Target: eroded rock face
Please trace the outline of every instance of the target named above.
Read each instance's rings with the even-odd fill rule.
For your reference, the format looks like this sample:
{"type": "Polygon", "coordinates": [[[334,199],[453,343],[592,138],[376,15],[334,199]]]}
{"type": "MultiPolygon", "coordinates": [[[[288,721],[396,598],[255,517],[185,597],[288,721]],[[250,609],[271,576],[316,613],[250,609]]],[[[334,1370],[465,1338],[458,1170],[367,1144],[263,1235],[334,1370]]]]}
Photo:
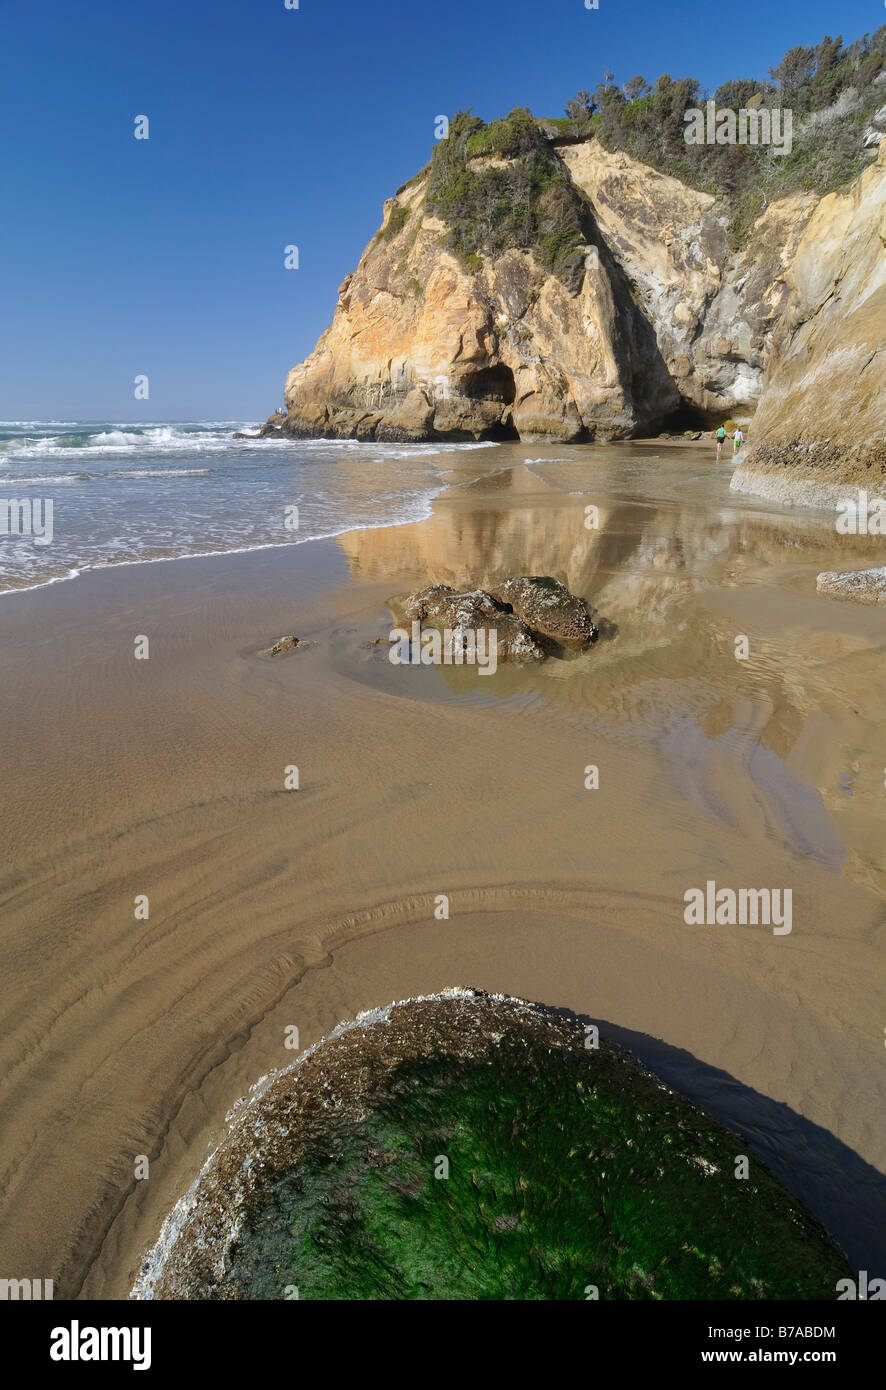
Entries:
{"type": "Polygon", "coordinates": [[[876,164],[866,170],[846,193],[829,195],[820,201],[804,234],[787,277],[789,300],[774,336],[761,402],[754,423],[754,447],[737,469],[731,486],[782,501],[798,501],[814,505],[837,505],[848,485],[880,491],[886,471],[886,144],[882,142],[876,164]]]}
{"type": "Polygon", "coordinates": [[[446,585],[434,585],[421,592],[392,602],[392,609],[400,620],[439,630],[496,633],[496,655],[499,661],[542,661],[546,654],[526,624],[518,617],[495,602],[489,594],[480,589],[460,593],[446,585]]]}
{"type": "Polygon", "coordinates": [[[523,576],[510,579],[490,589],[492,597],[499,602],[509,606],[536,637],[541,636],[558,645],[571,648],[587,648],[597,639],[598,631],[585,600],[570,593],[564,584],[550,577],[523,576]]]}
{"type": "MultiPolygon", "coordinates": [[[[471,269],[444,248],[448,225],[426,211],[427,170],[386,203],[382,227],[341,287],[333,321],[312,354],[288,375],[285,393],[287,417],[271,416],[265,432],[409,442],[445,438],[516,437],[530,441],[604,440],[653,433],[681,406],[694,408],[710,422],[753,411],[760,396],[764,361],[788,292],[785,277],[817,199],[811,194],[793,195],[765,209],[740,252],[729,251],[726,214],[714,199],[592,140],[569,144],[554,139],[558,157],[587,204],[588,243],[584,271],[566,283],[542,268],[532,251],[510,250],[471,269]]],[[[514,163],[491,157],[471,160],[471,167],[514,163]]]]}
{"type": "MultiPolygon", "coordinates": [[[[450,229],[424,205],[430,174],[425,170],[386,203],[382,227],[341,287],[333,321],[310,356],[290,372],[285,388],[286,416],[273,415],[262,432],[400,442],[517,437],[535,442],[601,441],[655,433],[679,410],[691,410],[709,424],[755,415],[753,440],[771,453],[749,453],[738,468],[734,486],[797,497],[806,463],[770,452],[786,443],[839,448],[843,480],[873,466],[868,447],[886,428],[882,328],[886,312],[885,140],[877,161],[845,195],[793,194],[765,208],[737,252],[728,246],[726,209],[712,198],[593,140],[563,142],[551,128],[551,148],[586,206],[587,245],[584,266],[564,280],[547,271],[531,249],[474,256],[471,267],[444,248],[450,229]]],[[[481,156],[470,167],[506,167],[515,161],[481,156]]]]}
{"type": "Polygon", "coordinates": [[[726,232],[728,218],[713,197],[643,165],[621,152],[609,152],[595,140],[564,146],[560,152],[574,180],[590,201],[601,233],[636,289],[668,370],[682,398],[713,423],[735,412],[744,417],[755,409],[762,390],[763,367],[773,328],[788,298],[785,276],[818,198],[812,194],[797,194],[770,205],[754,224],[742,250],[730,251],[726,232]]]}
{"type": "MultiPolygon", "coordinates": [[[[382,227],[341,287],[333,322],[308,358],[289,373],[284,393],[288,414],[283,430],[291,435],[341,436],[389,441],[515,437],[535,441],[606,440],[654,431],[679,405],[679,394],[665,367],[651,327],[633,299],[625,275],[604,244],[593,254],[576,290],[545,270],[531,251],[511,250],[470,270],[442,246],[447,225],[425,211],[426,173],[386,203],[382,227]]],[[[280,428],[280,417],[270,417],[267,434],[280,428]]]]}

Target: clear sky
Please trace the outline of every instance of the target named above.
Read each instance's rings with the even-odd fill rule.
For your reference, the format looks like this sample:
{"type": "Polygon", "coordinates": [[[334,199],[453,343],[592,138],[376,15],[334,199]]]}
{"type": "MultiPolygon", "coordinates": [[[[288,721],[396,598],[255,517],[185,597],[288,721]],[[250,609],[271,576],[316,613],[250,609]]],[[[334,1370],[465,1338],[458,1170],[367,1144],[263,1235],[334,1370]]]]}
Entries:
{"type": "Polygon", "coordinates": [[[692,75],[711,91],[728,77],[763,77],[789,47],[840,32],[847,42],[886,20],[880,0],[845,0],[837,9],[822,0],[747,0],[740,6],[701,0],[600,0],[597,11],[573,0],[305,0],[293,11],[274,0],[0,0],[0,419],[262,419],[281,402],[285,372],[308,353],[332,316],[338,286],[381,221],[382,201],[429,159],[436,116],[468,107],[489,120],[520,104],[553,116],[580,87],[593,88],[607,67],[621,83],[631,76],[692,75]],[[150,379],[150,401],[134,399],[135,375],[150,379]],[[284,269],[284,247],[299,247],[299,270],[284,269]],[[148,115],[150,140],[134,139],[134,120],[148,115]]]}

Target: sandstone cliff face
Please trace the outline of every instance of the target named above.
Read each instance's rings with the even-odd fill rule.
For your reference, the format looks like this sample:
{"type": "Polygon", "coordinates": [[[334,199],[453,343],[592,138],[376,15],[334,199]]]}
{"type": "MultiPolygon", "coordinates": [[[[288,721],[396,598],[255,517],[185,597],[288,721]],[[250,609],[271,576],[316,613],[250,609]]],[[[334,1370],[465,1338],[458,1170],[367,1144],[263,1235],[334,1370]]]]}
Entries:
{"type": "Polygon", "coordinates": [[[785,276],[817,199],[813,194],[797,194],[770,205],[754,225],[744,249],[730,252],[726,234],[728,218],[712,196],[696,191],[592,140],[563,148],[561,154],[573,178],[589,200],[601,232],[637,290],[669,372],[682,398],[709,420],[720,420],[733,413],[745,418],[754,411],[762,389],[763,368],[773,328],[787,298],[785,276]]]}
{"type": "Polygon", "coordinates": [[[789,299],[774,336],[761,402],[754,424],[754,448],[737,470],[731,486],[779,500],[831,506],[846,496],[847,485],[883,492],[886,469],[886,142],[880,143],[877,163],[865,171],[847,193],[829,195],[820,201],[801,240],[787,278],[789,299]]]}
{"type": "Polygon", "coordinates": [[[510,437],[532,440],[610,439],[649,430],[674,410],[680,399],[662,361],[648,323],[627,292],[624,277],[604,247],[597,253],[598,267],[586,270],[577,294],[544,270],[530,251],[512,250],[471,272],[441,244],[447,227],[424,211],[425,174],[386,203],[383,226],[341,288],[333,321],[309,358],[291,371],[286,381],[287,432],[395,440],[510,437]]]}
{"type": "MultiPolygon", "coordinates": [[[[884,141],[878,161],[846,196],[795,194],[766,207],[738,252],[728,247],[726,210],[711,198],[592,140],[569,144],[553,140],[552,148],[587,208],[584,271],[567,283],[545,269],[532,249],[476,256],[471,267],[446,248],[448,227],[424,205],[431,174],[426,169],[386,203],[382,227],[341,287],[333,320],[312,354],[286,378],[284,433],[397,441],[516,437],[532,441],[610,440],[655,432],[682,410],[713,424],[733,415],[745,421],[756,409],[753,443],[800,441],[805,452],[790,455],[808,469],[808,444],[817,444],[816,468],[846,444],[859,445],[884,428],[883,355],[877,335],[886,309],[883,259],[884,141]],[[848,375],[854,380],[851,397],[829,388],[848,375]]],[[[783,461],[758,450],[739,468],[735,485],[780,495],[764,474],[787,475],[783,461]]],[[[515,162],[489,155],[469,162],[473,169],[506,168],[515,162]]],[[[264,431],[278,432],[282,422],[272,417],[264,431]]]]}

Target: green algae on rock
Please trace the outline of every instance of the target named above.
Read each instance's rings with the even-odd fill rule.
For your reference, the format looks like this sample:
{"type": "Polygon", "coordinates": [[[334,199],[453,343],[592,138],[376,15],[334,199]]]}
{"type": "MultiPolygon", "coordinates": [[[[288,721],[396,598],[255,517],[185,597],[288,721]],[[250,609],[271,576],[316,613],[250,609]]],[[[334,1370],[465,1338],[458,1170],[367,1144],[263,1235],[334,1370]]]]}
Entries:
{"type": "Polygon", "coordinates": [[[594,1037],[577,1019],[518,999],[454,988],[372,1011],[338,1027],[284,1071],[268,1074],[232,1112],[229,1132],[168,1220],[132,1291],[133,1299],[584,1299],[655,1300],[720,1299],[833,1299],[837,1280],[851,1273],[842,1254],[808,1212],[751,1156],[749,1178],[735,1179],[736,1157],[747,1148],[737,1137],[658,1081],[621,1048],[594,1037]]]}

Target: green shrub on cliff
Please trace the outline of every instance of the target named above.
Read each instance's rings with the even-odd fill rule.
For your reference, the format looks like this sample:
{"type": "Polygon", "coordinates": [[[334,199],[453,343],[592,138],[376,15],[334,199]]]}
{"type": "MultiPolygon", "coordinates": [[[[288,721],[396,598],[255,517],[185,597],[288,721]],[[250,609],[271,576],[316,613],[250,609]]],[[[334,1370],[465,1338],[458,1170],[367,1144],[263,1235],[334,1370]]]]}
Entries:
{"type": "Polygon", "coordinates": [[[379,234],[383,239],[387,239],[395,235],[404,228],[409,219],[410,213],[408,207],[398,203],[392,209],[386,225],[379,234]]]}
{"type": "Polygon", "coordinates": [[[527,108],[517,108],[507,117],[488,125],[468,112],[459,112],[452,121],[448,137],[436,146],[432,160],[426,202],[428,210],[448,223],[447,244],[469,268],[479,269],[481,255],[495,257],[512,248],[532,250],[542,265],[574,290],[580,284],[583,267],[583,250],[591,233],[586,206],[557,155],[527,108]],[[508,163],[470,166],[471,162],[489,156],[508,163]]]}

